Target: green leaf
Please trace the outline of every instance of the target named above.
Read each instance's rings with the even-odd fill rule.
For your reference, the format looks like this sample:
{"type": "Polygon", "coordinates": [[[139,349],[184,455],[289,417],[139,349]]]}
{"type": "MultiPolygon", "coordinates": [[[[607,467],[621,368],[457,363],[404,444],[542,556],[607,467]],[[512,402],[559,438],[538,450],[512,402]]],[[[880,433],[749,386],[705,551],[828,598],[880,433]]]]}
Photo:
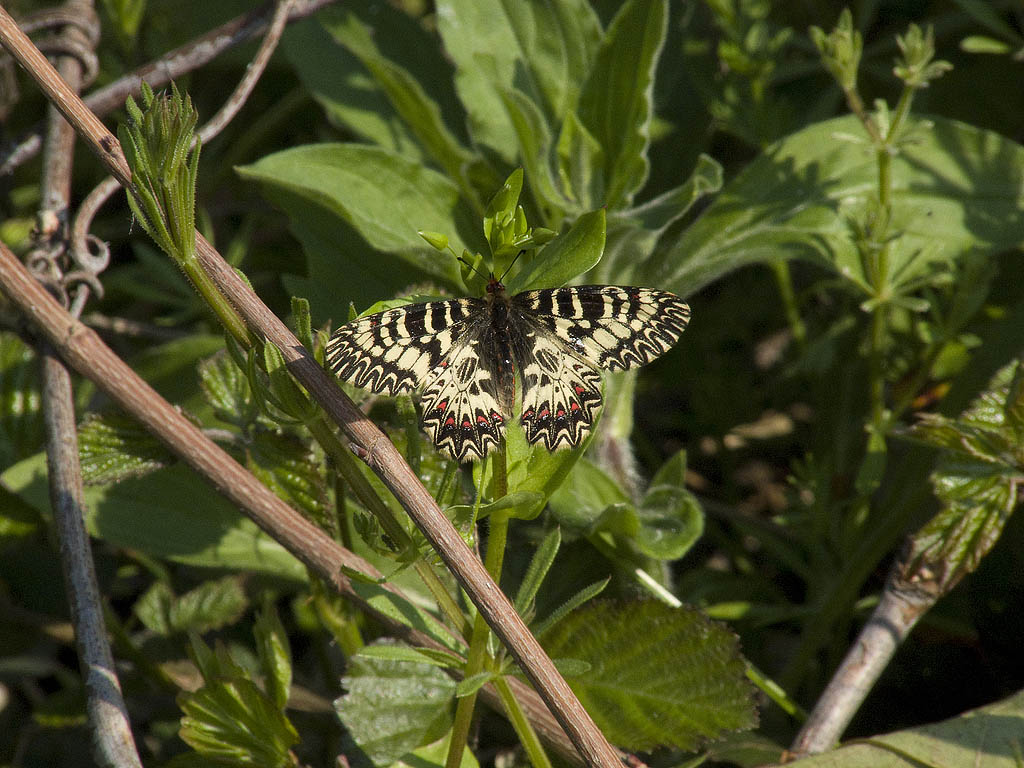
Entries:
{"type": "Polygon", "coordinates": [[[568,0],[557,3],[525,3],[514,0],[443,0],[437,3],[437,23],[446,50],[456,65],[456,88],[469,113],[470,130],[476,142],[487,145],[509,164],[515,163],[515,135],[498,94],[515,85],[548,114],[559,117],[575,103],[577,86],[590,68],[600,34],[599,22],[591,5],[583,0],[568,0]]]}
{"type": "Polygon", "coordinates": [[[41,447],[44,437],[41,410],[41,399],[38,388],[38,362],[34,351],[12,332],[1,332],[0,337],[0,467],[10,466],[16,459],[41,447]]]}
{"type": "Polygon", "coordinates": [[[650,601],[624,604],[591,603],[568,617],[541,638],[551,658],[570,657],[591,664],[590,672],[568,681],[579,699],[611,742],[633,751],[650,751],[661,746],[691,751],[705,740],[717,738],[726,731],[752,728],[756,723],[752,686],[747,682],[735,635],[693,610],[673,609],[660,602],[650,601]]]}
{"type": "MultiPolygon", "coordinates": [[[[86,523],[89,533],[114,545],[139,550],[148,554],[188,564],[263,573],[300,582],[306,579],[305,568],[279,544],[261,530],[187,467],[178,465],[155,471],[143,478],[128,478],[114,486],[92,486],[85,489],[86,523]]],[[[37,509],[46,511],[50,509],[44,454],[38,454],[11,467],[0,476],[0,483],[37,509]]]]}
{"type": "Polygon", "coordinates": [[[444,668],[453,668],[460,669],[465,666],[465,659],[446,651],[440,651],[435,649],[382,644],[366,646],[360,650],[360,655],[366,658],[373,658],[399,662],[404,662],[421,664],[425,663],[444,668]]]}
{"type": "Polygon", "coordinates": [[[451,726],[453,700],[456,683],[443,672],[430,664],[401,662],[367,657],[360,653],[351,658],[347,676],[341,681],[347,693],[334,702],[339,717],[358,745],[376,765],[386,765],[397,760],[407,753],[436,739],[451,726]]]}
{"type": "Polygon", "coordinates": [[[968,573],[973,572],[998,539],[1009,516],[1020,502],[1020,478],[1024,471],[1024,454],[1014,420],[1010,416],[1020,398],[1021,363],[1006,366],[996,374],[989,386],[958,419],[949,419],[936,414],[927,414],[908,432],[911,436],[928,444],[940,446],[944,452],[931,478],[935,494],[943,504],[941,511],[911,537],[910,550],[903,567],[910,574],[924,574],[944,594],[968,573]]]}
{"type": "Polygon", "coordinates": [[[551,130],[537,104],[523,92],[513,87],[501,91],[502,103],[514,130],[514,138],[518,143],[519,150],[518,155],[526,174],[531,192],[536,199],[547,220],[558,221],[565,210],[575,211],[580,210],[556,184],[551,165],[552,141],[551,130]]]}
{"type": "Polygon", "coordinates": [[[323,460],[314,453],[310,447],[295,437],[275,432],[258,431],[247,446],[245,466],[258,478],[288,504],[325,529],[330,530],[334,523],[327,495],[326,480],[323,470],[323,460]]]}
{"type": "MultiPolygon", "coordinates": [[[[302,84],[320,105],[332,123],[341,126],[364,140],[416,162],[423,162],[426,158],[423,149],[404,122],[395,112],[382,88],[369,77],[359,60],[334,38],[316,18],[309,18],[289,25],[282,37],[282,47],[302,84]]],[[[427,50],[427,46],[409,44],[408,48],[417,51],[427,50]]],[[[410,41],[407,33],[401,39],[410,41]]]]}
{"type": "Polygon", "coordinates": [[[270,698],[278,708],[283,711],[287,703],[292,677],[291,656],[287,633],[282,624],[272,601],[268,599],[257,617],[253,630],[265,688],[270,698]]]}
{"type": "Polygon", "coordinates": [[[706,195],[718,192],[723,184],[723,171],[718,163],[706,155],[701,154],[691,175],[683,184],[667,191],[648,202],[629,209],[614,211],[609,214],[607,240],[604,256],[590,278],[596,283],[631,284],[635,282],[634,275],[640,272],[666,230],[688,212],[697,201],[706,195]]]}
{"type": "Polygon", "coordinates": [[[556,147],[558,166],[558,177],[565,195],[573,200],[578,208],[589,210],[604,203],[604,176],[602,172],[604,165],[604,150],[600,143],[582,123],[575,112],[568,112],[564,118],[556,147]]]}
{"type": "Polygon", "coordinates": [[[579,217],[568,231],[553,240],[509,281],[508,290],[512,294],[531,289],[559,287],[592,268],[600,259],[604,249],[606,225],[604,208],[579,217]]]}
{"type": "Polygon", "coordinates": [[[484,671],[463,679],[456,685],[455,696],[461,698],[476,693],[479,689],[499,676],[493,671],[484,671]]]}
{"type": "Polygon", "coordinates": [[[222,350],[213,356],[201,362],[198,367],[200,384],[207,401],[212,407],[217,418],[225,422],[241,427],[247,427],[255,418],[257,411],[252,395],[247,375],[234,361],[227,352],[222,350]]]}
{"type": "Polygon", "coordinates": [[[538,591],[553,564],[561,543],[561,536],[559,528],[554,528],[546,535],[537,548],[532,558],[520,585],[515,600],[516,611],[521,615],[525,616],[532,608],[538,591]]]}
{"type": "Polygon", "coordinates": [[[180,597],[175,597],[169,586],[163,581],[157,581],[139,598],[133,609],[141,621],[152,631],[165,636],[178,632],[192,631],[200,634],[236,623],[248,607],[248,600],[236,576],[228,576],[218,580],[205,582],[180,597]]]}
{"type": "Polygon", "coordinates": [[[116,413],[101,414],[87,413],[78,429],[80,461],[83,481],[88,484],[116,483],[127,477],[140,476],[173,462],[175,458],[165,446],[133,419],[116,413]]]}
{"type": "Polygon", "coordinates": [[[164,581],[156,581],[140,596],[133,606],[133,612],[147,629],[161,636],[169,636],[173,630],[170,623],[169,614],[171,604],[174,599],[173,593],[169,585],[164,581]]]}
{"type": "MultiPolygon", "coordinates": [[[[655,261],[650,262],[641,273],[644,282],[687,295],[743,265],[780,259],[799,258],[822,264],[863,289],[866,282],[849,220],[865,210],[877,187],[877,166],[858,119],[848,116],[812,125],[776,143],[728,184],[715,202],[655,261]]],[[[914,141],[903,144],[892,160],[893,202],[892,232],[900,233],[890,252],[891,291],[931,276],[969,253],[993,253],[1019,244],[1022,230],[1013,224],[1021,219],[1024,208],[1024,147],[993,133],[950,120],[935,119],[930,127],[918,120],[913,131],[914,141]]]]}
{"type": "Polygon", "coordinates": [[[550,505],[553,516],[560,524],[577,531],[589,530],[605,510],[614,505],[626,505],[630,503],[627,495],[609,475],[587,459],[583,459],[576,464],[568,478],[550,498],[550,505]]]}
{"type": "Polygon", "coordinates": [[[578,591],[567,600],[556,608],[551,614],[541,621],[536,622],[531,628],[538,637],[544,634],[549,629],[578,608],[601,594],[611,581],[609,577],[589,585],[578,591]]]}
{"type": "Polygon", "coordinates": [[[701,506],[692,493],[682,487],[674,485],[655,485],[648,490],[636,512],[638,527],[634,540],[641,553],[656,560],[669,561],[683,557],[703,534],[704,520],[701,506]]]}
{"type": "Polygon", "coordinates": [[[578,112],[582,123],[604,148],[604,203],[613,209],[631,201],[633,194],[645,184],[649,168],[647,156],[653,107],[653,86],[654,74],[666,34],[668,18],[667,0],[631,0],[620,8],[606,33],[581,95],[578,112]]]}
{"type": "Polygon", "coordinates": [[[182,713],[180,737],[207,760],[259,766],[291,766],[290,748],[299,742],[298,734],[283,712],[249,677],[243,668],[233,661],[225,649],[218,648],[215,655],[210,653],[201,641],[193,635],[193,646],[203,646],[203,651],[194,653],[198,661],[203,657],[204,686],[195,692],[184,692],[178,696],[182,713]]]}
{"type": "Polygon", "coordinates": [[[358,58],[388,99],[395,112],[403,121],[428,155],[453,179],[462,179],[466,169],[475,158],[448,129],[443,120],[439,106],[426,93],[418,81],[405,69],[382,54],[375,43],[371,28],[348,9],[329,8],[319,15],[321,22],[334,38],[358,58]]]}
{"type": "Polygon", "coordinates": [[[987,768],[1019,768],[1021,755],[1021,735],[1024,731],[1024,692],[1018,692],[1003,700],[944,721],[856,741],[829,752],[789,763],[798,768],[917,768],[922,765],[961,768],[983,765],[987,768]]]}
{"type": "MultiPolygon", "coordinates": [[[[373,277],[370,286],[379,285],[374,300],[427,276],[461,287],[458,263],[446,254],[439,253],[422,240],[417,230],[446,232],[455,251],[482,249],[483,243],[479,230],[479,220],[460,199],[458,187],[448,178],[390,151],[365,145],[326,143],[292,148],[266,156],[257,162],[237,169],[243,178],[261,183],[266,194],[289,215],[293,228],[312,259],[308,269],[313,282],[321,282],[320,295],[329,296],[334,307],[362,297],[354,293],[363,273],[373,277]],[[361,253],[348,254],[339,240],[350,226],[364,241],[361,253]],[[310,253],[310,248],[326,250],[322,255],[310,253]],[[389,256],[370,256],[375,250],[389,256]]],[[[315,293],[308,298],[316,311],[319,296],[315,293]]]]}

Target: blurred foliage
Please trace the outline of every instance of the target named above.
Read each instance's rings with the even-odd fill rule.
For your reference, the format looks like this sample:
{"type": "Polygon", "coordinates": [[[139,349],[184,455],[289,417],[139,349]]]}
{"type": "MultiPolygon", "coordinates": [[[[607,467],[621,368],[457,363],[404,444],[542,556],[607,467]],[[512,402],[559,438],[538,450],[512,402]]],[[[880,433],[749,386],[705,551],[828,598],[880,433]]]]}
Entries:
{"type": "MultiPolygon", "coordinates": [[[[510,288],[584,282],[653,285],[688,297],[694,320],[676,349],[638,373],[606,377],[602,424],[586,449],[547,456],[510,433],[508,497],[494,500],[491,463],[466,471],[442,461],[418,431],[415,406],[346,388],[388,432],[469,542],[500,518],[512,519],[502,584],[612,736],[665,767],[700,758],[747,766],[778,759],[800,721],[762,696],[758,731],[723,735],[754,724],[744,662],[778,683],[790,703],[809,709],[840,659],[903,543],[949,592],[922,621],[867,700],[847,736],[876,736],[909,760],[955,763],[958,754],[1014,765],[1014,748],[981,744],[991,727],[1019,734],[1020,696],[1024,675],[1014,639],[1024,630],[1024,524],[1016,514],[1022,473],[1022,414],[1024,154],[1023,17],[1010,0],[857,4],[721,0],[357,2],[336,3],[288,27],[280,51],[236,120],[187,165],[183,148],[167,158],[194,189],[164,188],[135,213],[158,230],[162,199],[176,217],[160,246],[174,252],[193,221],[320,356],[323,334],[356,314],[431,296],[479,293],[480,279],[451,256],[466,254],[484,269],[503,269],[523,246],[510,288]],[[629,719],[652,708],[666,716],[645,731],[629,719]],[[968,717],[934,723],[987,703],[968,717]]],[[[426,657],[390,644],[378,624],[342,601],[84,382],[76,385],[88,510],[100,582],[136,732],[146,764],[327,765],[342,751],[353,765],[444,762],[454,697],[514,670],[492,642],[487,672],[459,688],[441,669],[463,664],[418,568],[430,568],[454,595],[456,588],[378,480],[357,462],[344,465],[275,349],[226,344],[214,311],[142,232],[122,195],[104,207],[92,230],[111,244],[114,260],[85,318],[145,378],[286,501],[385,572],[413,601],[401,604],[373,582],[355,584],[366,599],[451,649],[426,657]],[[380,522],[378,506],[398,516],[398,531],[380,522]]],[[[50,524],[33,336],[0,304],[0,688],[0,763],[90,765],[81,688],[50,524]]],[[[214,0],[182,10],[174,0],[103,0],[98,88],[251,7],[240,0],[214,0]]],[[[20,166],[0,190],[0,237],[19,253],[27,252],[39,197],[40,160],[20,166]]],[[[203,123],[226,99],[255,49],[247,43],[175,83],[203,123]]],[[[22,73],[1,129],[6,147],[41,121],[45,102],[22,73]]],[[[516,743],[506,722],[488,713],[464,765],[516,743]]],[[[102,176],[97,162],[83,154],[76,163],[73,199],[80,200],[102,176]]],[[[865,743],[834,754],[829,765],[882,765],[865,743]]],[[[155,97],[104,119],[143,127],[155,97]]],[[[21,18],[43,5],[22,0],[7,8],[21,18]]]]}

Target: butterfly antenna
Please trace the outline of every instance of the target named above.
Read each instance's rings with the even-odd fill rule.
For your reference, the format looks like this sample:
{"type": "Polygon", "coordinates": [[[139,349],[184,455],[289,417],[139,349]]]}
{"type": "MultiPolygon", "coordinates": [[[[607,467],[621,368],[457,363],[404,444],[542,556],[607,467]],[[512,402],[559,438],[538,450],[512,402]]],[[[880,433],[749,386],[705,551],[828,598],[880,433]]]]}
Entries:
{"type": "Polygon", "coordinates": [[[491,276],[483,274],[480,270],[478,270],[475,266],[462,256],[458,256],[457,259],[463,264],[469,268],[483,279],[487,280],[491,276]]]}
{"type": "Polygon", "coordinates": [[[518,259],[521,256],[525,253],[525,249],[519,251],[515,257],[498,280],[503,283],[504,279],[507,275],[518,259]]]}

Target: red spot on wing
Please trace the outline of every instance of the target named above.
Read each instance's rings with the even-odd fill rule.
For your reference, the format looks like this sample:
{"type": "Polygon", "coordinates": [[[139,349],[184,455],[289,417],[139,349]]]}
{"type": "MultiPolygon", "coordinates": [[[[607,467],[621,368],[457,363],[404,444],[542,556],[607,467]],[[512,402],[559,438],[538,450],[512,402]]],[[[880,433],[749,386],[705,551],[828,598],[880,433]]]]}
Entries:
{"type": "Polygon", "coordinates": [[[579,404],[574,401],[570,403],[570,410],[574,412],[580,410],[580,408],[579,404]]]}
{"type": "Polygon", "coordinates": [[[446,426],[450,426],[454,425],[455,421],[453,417],[451,416],[450,416],[446,419],[445,424],[446,426]]]}
{"type": "Polygon", "coordinates": [[[471,422],[467,417],[463,422],[462,424],[463,428],[469,428],[472,426],[471,422]]]}
{"type": "Polygon", "coordinates": [[[540,419],[544,419],[548,417],[550,415],[550,411],[546,408],[539,413],[539,417],[540,419]]]}
{"type": "Polygon", "coordinates": [[[487,417],[486,416],[482,414],[478,414],[477,417],[477,422],[480,423],[487,423],[488,421],[487,417]]]}
{"type": "Polygon", "coordinates": [[[578,384],[574,384],[574,390],[577,395],[580,395],[584,393],[585,389],[582,385],[578,384]]]}
{"type": "Polygon", "coordinates": [[[501,423],[503,420],[501,416],[501,415],[496,412],[492,412],[491,417],[492,420],[496,423],[501,423]]]}
{"type": "Polygon", "coordinates": [[[565,416],[565,410],[561,408],[559,408],[556,413],[556,418],[561,418],[565,416]]]}
{"type": "Polygon", "coordinates": [[[447,410],[448,403],[447,399],[439,403],[435,406],[435,410],[439,411],[443,411],[447,410]]]}

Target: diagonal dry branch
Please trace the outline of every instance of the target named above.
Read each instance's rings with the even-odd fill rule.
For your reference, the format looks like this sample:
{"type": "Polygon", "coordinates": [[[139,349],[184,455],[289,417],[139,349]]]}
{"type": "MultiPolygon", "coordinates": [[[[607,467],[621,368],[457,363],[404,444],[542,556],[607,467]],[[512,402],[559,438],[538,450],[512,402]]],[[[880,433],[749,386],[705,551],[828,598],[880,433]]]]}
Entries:
{"type": "MultiPolygon", "coordinates": [[[[621,763],[617,755],[477,557],[471,552],[398,451],[340,389],[302,345],[201,235],[197,234],[197,253],[202,265],[254,332],[279,347],[291,372],[370,460],[370,465],[416,523],[517,662],[588,764],[610,768],[621,763]]],[[[254,520],[307,564],[316,560],[318,572],[328,561],[316,528],[302,519],[285,524],[272,493],[247,473],[232,473],[230,483],[209,468],[234,464],[230,458],[192,427],[185,442],[178,436],[160,435],[193,465],[201,458],[207,475],[215,478],[218,489],[253,516],[254,520]],[[295,526],[305,527],[305,536],[315,539],[296,544],[295,526]]],[[[66,84],[5,11],[0,8],[0,42],[30,74],[115,177],[128,188],[131,174],[117,140],[66,84]]],[[[118,382],[113,370],[97,371],[93,361],[68,357],[70,363],[106,389],[118,382]]],[[[83,326],[58,324],[46,327],[60,349],[70,341],[90,338],[83,326]]],[[[18,288],[4,285],[4,289],[29,317],[41,323],[36,305],[18,301],[18,288]]],[[[20,282],[13,265],[5,264],[0,280],[20,282]]],[[[158,435],[160,425],[149,413],[135,414],[158,435]]],[[[327,568],[332,583],[338,584],[339,575],[327,568]]],[[[153,401],[134,403],[143,412],[153,401]]]]}

